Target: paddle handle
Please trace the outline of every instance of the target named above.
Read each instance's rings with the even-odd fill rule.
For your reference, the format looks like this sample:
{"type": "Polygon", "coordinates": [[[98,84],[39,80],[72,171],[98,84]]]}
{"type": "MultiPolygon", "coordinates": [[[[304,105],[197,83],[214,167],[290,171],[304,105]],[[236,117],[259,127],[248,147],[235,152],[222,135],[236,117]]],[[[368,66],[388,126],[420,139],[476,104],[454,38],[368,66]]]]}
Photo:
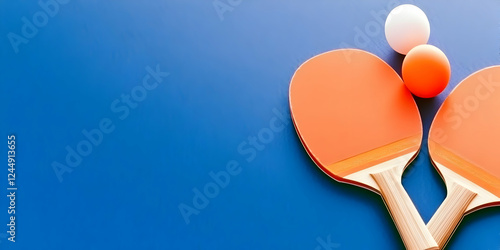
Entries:
{"type": "Polygon", "coordinates": [[[396,168],[390,168],[390,169],[377,173],[371,175],[380,188],[381,194],[407,249],[413,250],[432,249],[439,249],[437,244],[430,233],[421,217],[401,183],[400,178],[401,172],[396,168]]]}
{"type": "Polygon", "coordinates": [[[453,183],[451,188],[445,199],[431,219],[427,225],[427,227],[438,244],[440,248],[444,248],[449,239],[452,235],[463,217],[467,208],[471,202],[476,196],[477,194],[462,186],[456,183],[453,183]]]}

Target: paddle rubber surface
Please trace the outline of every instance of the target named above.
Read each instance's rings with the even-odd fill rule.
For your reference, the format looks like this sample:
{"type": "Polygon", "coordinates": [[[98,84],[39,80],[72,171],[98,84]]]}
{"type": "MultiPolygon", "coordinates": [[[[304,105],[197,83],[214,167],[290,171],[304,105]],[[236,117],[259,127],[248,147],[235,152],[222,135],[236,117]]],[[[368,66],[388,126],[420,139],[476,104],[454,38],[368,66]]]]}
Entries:
{"type": "Polygon", "coordinates": [[[310,155],[321,168],[334,178],[341,178],[365,168],[419,149],[422,133],[421,121],[417,107],[411,95],[396,72],[387,64],[379,58],[372,54],[364,51],[352,49],[346,49],[327,52],[314,57],[305,62],[296,72],[292,79],[290,87],[290,106],[294,123],[303,143],[310,155]]]}

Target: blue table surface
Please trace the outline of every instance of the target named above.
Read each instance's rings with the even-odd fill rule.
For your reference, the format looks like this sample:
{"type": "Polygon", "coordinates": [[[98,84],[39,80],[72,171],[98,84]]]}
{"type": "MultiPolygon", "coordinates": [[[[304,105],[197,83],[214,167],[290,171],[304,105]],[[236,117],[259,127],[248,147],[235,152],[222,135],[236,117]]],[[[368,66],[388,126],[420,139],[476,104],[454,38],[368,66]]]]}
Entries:
{"type": "MultiPolygon", "coordinates": [[[[393,52],[385,40],[383,25],[388,10],[406,1],[204,0],[108,1],[86,0],[21,0],[0,2],[0,56],[1,134],[3,138],[0,155],[4,156],[0,180],[0,249],[402,249],[404,245],[379,195],[357,187],[336,182],[317,169],[300,144],[290,119],[288,103],[288,89],[291,76],[301,63],[319,53],[343,47],[360,48],[376,54],[400,72],[402,57],[393,52]],[[11,133],[16,136],[16,243],[8,241],[7,138],[11,133]]],[[[430,44],[436,45],[448,55],[452,69],[451,82],[443,93],[432,99],[416,99],[422,116],[425,139],[433,117],[444,99],[457,83],[475,71],[500,62],[500,1],[488,0],[477,3],[459,0],[452,3],[443,1],[419,1],[414,3],[426,12],[431,24],[430,44]]],[[[402,181],[424,220],[428,221],[446,195],[445,185],[431,164],[424,139],[421,153],[405,172],[402,181]]],[[[500,207],[482,210],[466,216],[448,245],[448,249],[500,249],[500,207]]]]}

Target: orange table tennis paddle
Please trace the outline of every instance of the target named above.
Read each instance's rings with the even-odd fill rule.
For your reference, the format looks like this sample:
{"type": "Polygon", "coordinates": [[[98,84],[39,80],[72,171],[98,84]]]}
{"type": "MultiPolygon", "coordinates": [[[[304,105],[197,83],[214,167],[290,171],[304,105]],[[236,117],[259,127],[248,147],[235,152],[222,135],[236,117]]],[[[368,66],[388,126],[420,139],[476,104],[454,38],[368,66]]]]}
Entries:
{"type": "Polygon", "coordinates": [[[358,49],[343,49],[324,53],[308,60],[297,69],[291,81],[290,90],[290,108],[295,128],[304,147],[317,166],[335,180],[360,186],[381,194],[388,208],[407,249],[437,249],[437,245],[401,183],[401,177],[404,169],[419,151],[423,132],[419,112],[412,96],[397,73],[385,62],[373,54],[358,49]]]}
{"type": "Polygon", "coordinates": [[[488,206],[500,205],[500,66],[493,66],[474,73],[462,81],[451,93],[443,103],[432,123],[428,138],[429,152],[434,165],[445,181],[447,188],[447,197],[427,225],[439,246],[444,247],[464,215],[488,206]]]}

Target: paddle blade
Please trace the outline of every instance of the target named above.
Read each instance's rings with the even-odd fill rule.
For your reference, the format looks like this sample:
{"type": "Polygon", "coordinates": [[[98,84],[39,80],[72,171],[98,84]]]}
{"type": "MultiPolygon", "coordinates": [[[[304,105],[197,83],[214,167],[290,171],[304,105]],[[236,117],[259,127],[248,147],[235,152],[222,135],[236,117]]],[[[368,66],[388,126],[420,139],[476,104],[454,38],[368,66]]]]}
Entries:
{"type": "Polygon", "coordinates": [[[297,131],[305,147],[315,162],[330,176],[338,179],[410,152],[417,152],[420,146],[422,131],[420,116],[416,105],[411,94],[406,88],[398,74],[387,64],[375,55],[364,51],[353,49],[346,49],[332,51],[313,57],[302,65],[296,72],[292,79],[290,89],[290,104],[292,116],[297,131]]]}
{"type": "Polygon", "coordinates": [[[443,103],[432,124],[429,139],[429,150],[433,161],[445,166],[452,171],[495,195],[500,198],[500,159],[499,155],[500,145],[500,66],[494,66],[479,71],[466,78],[457,86],[443,103]]]}

